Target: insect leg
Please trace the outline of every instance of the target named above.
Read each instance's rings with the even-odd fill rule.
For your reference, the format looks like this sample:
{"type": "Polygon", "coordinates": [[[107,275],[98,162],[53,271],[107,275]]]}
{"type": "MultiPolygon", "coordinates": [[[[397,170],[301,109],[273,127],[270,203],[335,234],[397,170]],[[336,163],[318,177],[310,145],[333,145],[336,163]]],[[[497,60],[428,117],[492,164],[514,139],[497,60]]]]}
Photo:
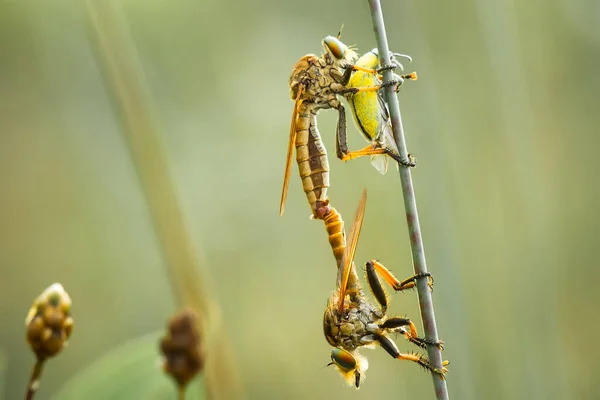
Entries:
{"type": "Polygon", "coordinates": [[[338,103],[335,107],[338,111],[338,121],[336,135],[336,154],[339,159],[343,161],[347,161],[364,156],[387,154],[404,167],[413,167],[416,165],[409,156],[409,161],[403,160],[391,150],[385,148],[379,147],[375,144],[371,144],[360,150],[354,151],[349,151],[348,148],[347,141],[346,118],[345,109],[341,103],[338,103]]]}
{"type": "Polygon", "coordinates": [[[366,275],[369,286],[375,298],[380,305],[384,314],[386,312],[388,304],[387,294],[384,289],[379,280],[373,266],[373,261],[366,262],[366,275]]]}
{"type": "Polygon", "coordinates": [[[405,329],[400,329],[400,332],[404,335],[407,340],[416,345],[422,348],[427,348],[427,345],[435,346],[442,350],[444,342],[442,341],[433,341],[423,338],[418,337],[418,335],[415,324],[411,320],[407,318],[397,317],[393,317],[388,319],[383,323],[379,325],[380,328],[386,330],[397,330],[406,326],[408,326],[410,331],[406,331],[405,329]]]}
{"type": "MultiPolygon", "coordinates": [[[[416,284],[416,279],[423,277],[427,277],[431,286],[433,282],[429,273],[415,275],[401,282],[397,280],[391,272],[381,264],[374,259],[366,263],[366,272],[368,284],[375,297],[380,304],[383,312],[387,310],[387,295],[377,275],[381,275],[392,288],[397,291],[401,291],[414,288],[416,284]]],[[[406,318],[393,317],[387,320],[379,327],[390,330],[408,326],[410,331],[404,331],[402,332],[406,339],[420,347],[424,348],[428,345],[432,345],[443,349],[443,341],[432,341],[425,338],[419,338],[416,328],[413,322],[406,318]]]]}
{"type": "MultiPolygon", "coordinates": [[[[389,151],[383,148],[378,147],[375,145],[371,144],[362,149],[355,151],[350,151],[342,152],[342,154],[337,156],[343,161],[347,161],[360,157],[365,156],[376,155],[389,154],[389,151]]],[[[347,145],[346,148],[347,151],[347,145]]]]}
{"type": "Polygon", "coordinates": [[[349,93],[354,94],[372,91],[377,91],[380,89],[385,87],[398,85],[402,83],[402,79],[393,79],[375,86],[353,87],[344,88],[336,90],[336,94],[344,95],[349,93]]]}
{"type": "Polygon", "coordinates": [[[413,157],[411,157],[409,153],[408,157],[408,161],[407,161],[403,159],[392,150],[387,148],[383,150],[385,150],[385,154],[387,154],[402,166],[404,167],[411,168],[416,166],[416,163],[413,157]]]}
{"type": "Polygon", "coordinates": [[[443,361],[441,369],[435,367],[431,365],[428,359],[421,355],[417,354],[406,354],[400,353],[397,347],[394,342],[385,336],[379,336],[378,341],[383,349],[385,350],[394,358],[402,360],[406,360],[414,362],[420,365],[424,368],[432,372],[436,373],[440,375],[442,379],[445,379],[445,374],[449,371],[445,367],[450,363],[447,361],[443,361]]]}
{"type": "Polygon", "coordinates": [[[339,159],[343,160],[344,155],[348,153],[347,139],[346,120],[346,115],[344,106],[339,102],[335,108],[337,109],[338,113],[338,121],[336,135],[336,154],[339,159]]]}
{"type": "Polygon", "coordinates": [[[347,64],[342,67],[346,69],[339,80],[340,83],[344,86],[346,86],[351,78],[352,72],[354,72],[356,67],[350,64],[347,64]]]}
{"type": "MultiPolygon", "coordinates": [[[[344,66],[345,70],[339,80],[340,83],[345,86],[347,85],[353,72],[355,71],[359,71],[374,75],[377,75],[381,80],[381,72],[388,70],[395,69],[398,65],[391,65],[383,67],[376,69],[367,68],[355,65],[348,64],[344,66]]],[[[409,75],[403,75],[399,77],[409,79],[409,75]]],[[[415,75],[416,77],[416,73],[412,73],[415,75]]]]}
{"type": "Polygon", "coordinates": [[[358,157],[374,155],[389,154],[399,163],[404,166],[414,166],[414,163],[401,160],[389,150],[379,147],[373,144],[367,146],[361,150],[353,151],[348,151],[347,138],[347,129],[345,108],[340,101],[330,105],[338,111],[338,121],[336,135],[336,154],[339,159],[343,161],[351,160],[358,157]]]}
{"type": "Polygon", "coordinates": [[[430,273],[426,273],[418,274],[412,276],[402,281],[400,281],[384,266],[376,260],[372,260],[366,263],[367,270],[367,274],[369,274],[369,269],[373,270],[373,276],[375,272],[383,277],[384,280],[396,291],[401,291],[414,288],[416,285],[416,280],[418,279],[427,277],[428,281],[428,285],[432,290],[433,286],[433,279],[430,273]]]}

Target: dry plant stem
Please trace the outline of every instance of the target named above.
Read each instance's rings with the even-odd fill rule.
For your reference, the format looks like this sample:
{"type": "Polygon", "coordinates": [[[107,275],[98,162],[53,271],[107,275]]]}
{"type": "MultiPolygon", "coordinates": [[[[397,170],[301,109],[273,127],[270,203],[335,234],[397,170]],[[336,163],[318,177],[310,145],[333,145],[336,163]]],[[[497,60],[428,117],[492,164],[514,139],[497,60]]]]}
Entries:
{"type": "Polygon", "coordinates": [[[185,400],[185,396],[186,386],[182,385],[181,384],[178,388],[178,400],[185,400]]]}
{"type": "MultiPolygon", "coordinates": [[[[427,272],[426,262],[418,216],[415,196],[412,181],[410,168],[400,167],[399,171],[409,232],[414,271],[417,275],[427,272]]],[[[418,279],[417,287],[420,310],[426,338],[433,341],[439,341],[438,336],[431,293],[425,279],[418,279]]],[[[373,25],[382,65],[387,65],[391,64],[381,5],[379,0],[369,0],[373,25]]],[[[390,86],[385,88],[385,94],[390,113],[395,141],[401,154],[407,154],[406,146],[398,100],[393,88],[390,86]]],[[[436,372],[432,374],[437,399],[449,399],[446,382],[436,372]]],[[[434,346],[428,346],[428,356],[432,365],[440,369],[442,368],[442,357],[441,350],[434,346]]],[[[392,81],[393,73],[390,69],[383,72],[384,81],[392,81]]]]}
{"type": "Polygon", "coordinates": [[[42,371],[45,359],[38,359],[34,365],[30,379],[28,384],[26,393],[25,400],[32,400],[39,387],[42,371]]]}
{"type": "Polygon", "coordinates": [[[113,0],[86,0],[85,6],[92,39],[96,42],[100,64],[104,67],[106,84],[112,91],[116,109],[120,115],[124,132],[145,196],[154,227],[162,252],[172,288],[179,307],[189,306],[195,309],[200,319],[200,331],[206,339],[206,345],[208,349],[204,373],[207,399],[242,398],[241,383],[233,359],[233,352],[229,344],[220,316],[220,309],[209,293],[210,283],[208,269],[204,263],[200,262],[190,240],[169,173],[168,164],[159,137],[159,133],[153,118],[152,102],[145,83],[144,76],[117,2],[113,0]]]}

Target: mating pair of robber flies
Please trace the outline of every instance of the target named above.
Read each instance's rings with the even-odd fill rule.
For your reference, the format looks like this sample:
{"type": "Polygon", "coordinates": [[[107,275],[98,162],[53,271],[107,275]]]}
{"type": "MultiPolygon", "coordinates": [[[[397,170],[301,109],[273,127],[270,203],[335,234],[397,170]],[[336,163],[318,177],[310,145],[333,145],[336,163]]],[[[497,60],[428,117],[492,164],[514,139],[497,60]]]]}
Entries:
{"type": "Polygon", "coordinates": [[[331,362],[349,383],[357,388],[364,379],[369,362],[359,352],[359,348],[379,345],[394,358],[412,361],[444,378],[447,362],[440,368],[433,366],[422,354],[401,354],[389,334],[400,334],[418,347],[436,346],[443,350],[443,342],[435,342],[418,336],[414,323],[406,318],[386,316],[388,298],[378,276],[382,277],[396,292],[415,287],[417,279],[427,279],[431,289],[434,282],[429,274],[415,275],[401,282],[389,270],[375,260],[366,263],[366,275],[369,286],[380,307],[375,306],[368,302],[360,284],[354,263],[354,258],[366,207],[366,189],[362,195],[347,239],[342,217],[330,203],[327,193],[329,186],[329,167],[326,150],[317,127],[317,113],[323,109],[334,109],[339,112],[336,134],[336,154],[342,161],[370,155],[372,165],[383,174],[387,171],[388,156],[404,167],[415,166],[410,156],[400,155],[394,140],[387,106],[379,89],[389,85],[399,88],[405,79],[416,80],[416,74],[395,75],[393,81],[382,83],[379,73],[384,70],[403,67],[394,56],[410,57],[398,54],[390,54],[393,65],[380,67],[377,48],[359,57],[354,50],[342,43],[339,33],[337,37],[329,36],[322,41],[326,52],[321,57],[311,54],[305,55],[294,66],[289,82],[291,97],[295,102],[292,118],[280,208],[280,214],[283,214],[292,163],[294,148],[304,191],[312,210],[311,218],[323,220],[338,268],[336,289],[329,301],[324,314],[323,325],[326,339],[334,348],[331,353],[331,362]],[[345,109],[338,97],[345,97],[350,106],[357,126],[370,144],[359,151],[349,151],[347,146],[345,109]]]}

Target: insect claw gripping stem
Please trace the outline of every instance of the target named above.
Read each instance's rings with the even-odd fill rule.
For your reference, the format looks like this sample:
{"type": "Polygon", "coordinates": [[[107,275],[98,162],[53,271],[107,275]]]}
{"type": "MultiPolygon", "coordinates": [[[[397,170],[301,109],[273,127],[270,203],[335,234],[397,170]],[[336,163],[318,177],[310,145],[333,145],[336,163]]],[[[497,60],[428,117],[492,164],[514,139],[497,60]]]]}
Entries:
{"type": "Polygon", "coordinates": [[[412,353],[404,354],[399,352],[395,357],[396,359],[412,361],[418,364],[425,369],[432,372],[439,374],[442,379],[445,379],[445,374],[449,371],[445,367],[450,363],[447,361],[443,361],[441,369],[434,367],[427,358],[423,355],[416,353],[412,353]]]}
{"type": "Polygon", "coordinates": [[[450,363],[447,361],[443,361],[442,364],[442,368],[440,369],[432,366],[428,359],[423,355],[417,354],[411,354],[411,356],[418,357],[418,359],[417,363],[427,370],[431,371],[435,373],[439,374],[442,379],[445,380],[445,375],[448,371],[448,369],[444,367],[446,367],[450,363]]]}
{"type": "Polygon", "coordinates": [[[408,336],[405,334],[406,339],[409,341],[420,347],[426,349],[428,345],[429,346],[434,346],[440,349],[440,350],[444,350],[444,341],[440,340],[441,341],[433,341],[425,338],[413,337],[408,336]]]}
{"type": "Polygon", "coordinates": [[[384,88],[390,86],[394,86],[398,85],[399,87],[402,83],[402,80],[396,79],[392,79],[392,80],[384,82],[380,85],[380,88],[384,88]]]}
{"type": "Polygon", "coordinates": [[[408,161],[403,159],[399,156],[394,153],[393,151],[386,149],[386,153],[391,157],[399,164],[404,167],[409,168],[413,168],[417,165],[416,164],[411,156],[408,157],[408,161]]]}
{"type": "Polygon", "coordinates": [[[390,65],[385,65],[380,67],[376,69],[377,73],[381,73],[381,72],[389,70],[394,70],[398,66],[394,64],[388,64],[390,65]]]}
{"type": "Polygon", "coordinates": [[[433,287],[434,281],[433,277],[430,272],[426,272],[424,273],[420,273],[416,274],[409,278],[399,283],[399,286],[402,287],[411,282],[416,282],[417,279],[428,277],[428,285],[431,291],[433,291],[433,287]]]}
{"type": "Polygon", "coordinates": [[[434,372],[440,375],[441,379],[444,380],[445,380],[445,375],[448,371],[449,370],[445,367],[448,365],[449,365],[449,361],[446,360],[442,362],[442,369],[437,368],[433,367],[432,370],[434,372]]]}

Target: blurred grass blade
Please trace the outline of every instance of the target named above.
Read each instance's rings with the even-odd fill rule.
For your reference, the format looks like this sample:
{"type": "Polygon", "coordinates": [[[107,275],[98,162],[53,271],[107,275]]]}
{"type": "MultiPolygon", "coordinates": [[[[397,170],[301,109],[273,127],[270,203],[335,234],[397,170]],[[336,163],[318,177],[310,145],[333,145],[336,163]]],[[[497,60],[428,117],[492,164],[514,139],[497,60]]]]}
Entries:
{"type": "Polygon", "coordinates": [[[227,334],[223,329],[218,305],[211,300],[207,288],[211,287],[208,269],[204,263],[199,262],[196,252],[191,243],[178,203],[169,173],[168,164],[159,137],[159,132],[152,116],[153,112],[151,97],[145,82],[144,75],[136,55],[135,47],[131,42],[119,8],[111,0],[87,0],[85,4],[92,35],[97,44],[100,63],[104,68],[106,82],[113,94],[116,108],[121,118],[131,154],[140,179],[165,261],[173,290],[181,307],[190,306],[196,310],[200,318],[200,328],[206,340],[207,350],[205,377],[209,398],[241,398],[240,381],[234,364],[232,352],[227,341],[227,334]]]}

